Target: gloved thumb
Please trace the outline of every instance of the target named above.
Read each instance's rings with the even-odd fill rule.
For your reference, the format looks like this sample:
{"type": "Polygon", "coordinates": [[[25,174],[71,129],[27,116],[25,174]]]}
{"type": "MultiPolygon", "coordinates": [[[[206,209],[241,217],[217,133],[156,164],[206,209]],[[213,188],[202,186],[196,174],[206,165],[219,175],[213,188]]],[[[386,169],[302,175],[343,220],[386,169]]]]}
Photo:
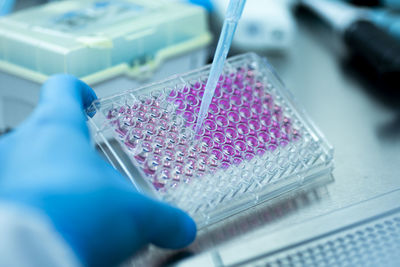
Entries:
{"type": "Polygon", "coordinates": [[[130,203],[132,203],[132,219],[139,236],[142,236],[142,240],[149,242],[161,247],[173,249],[181,248],[190,244],[196,238],[196,225],[192,218],[191,218],[183,211],[165,203],[154,200],[139,194],[133,194],[130,199],[130,203]]]}
{"type": "Polygon", "coordinates": [[[77,130],[87,132],[86,120],[83,109],[87,107],[97,98],[93,90],[86,84],[73,76],[69,75],[59,74],[52,77],[45,82],[42,87],[39,104],[28,123],[32,123],[40,124],[40,126],[53,125],[72,127],[77,130]]]}
{"type": "Polygon", "coordinates": [[[85,108],[92,103],[91,102],[97,98],[93,90],[85,83],[75,77],[71,75],[63,74],[59,74],[53,76],[45,82],[42,87],[41,94],[41,102],[48,101],[57,107],[66,103],[70,104],[69,101],[79,104],[80,108],[85,108]]]}
{"type": "MultiPolygon", "coordinates": [[[[101,212],[105,212],[106,216],[102,217],[94,216],[99,210],[95,209],[89,210],[77,219],[76,223],[79,225],[88,225],[84,222],[89,218],[102,218],[97,220],[96,224],[90,225],[90,230],[84,232],[79,234],[69,235],[65,236],[75,250],[80,258],[89,266],[113,266],[130,257],[141,248],[149,243],[165,248],[174,249],[182,248],[190,244],[196,238],[196,226],[194,221],[183,211],[164,203],[150,198],[133,191],[132,188],[125,188],[125,182],[123,190],[113,191],[107,199],[99,200],[97,204],[101,212]],[[97,228],[101,232],[92,231],[97,228]],[[73,237],[72,239],[68,239],[68,236],[73,237]],[[113,197],[114,192],[118,194],[113,197]]],[[[62,232],[66,233],[71,232],[70,228],[74,228],[76,224],[68,224],[62,232]]]]}

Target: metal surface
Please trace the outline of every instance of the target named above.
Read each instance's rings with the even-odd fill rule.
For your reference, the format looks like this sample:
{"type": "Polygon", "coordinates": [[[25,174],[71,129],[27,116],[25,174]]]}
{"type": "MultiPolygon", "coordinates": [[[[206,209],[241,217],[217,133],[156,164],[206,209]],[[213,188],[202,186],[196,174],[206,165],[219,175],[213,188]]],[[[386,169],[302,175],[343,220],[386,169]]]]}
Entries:
{"type": "Polygon", "coordinates": [[[293,225],[268,235],[262,235],[244,242],[231,244],[179,263],[178,267],[209,266],[306,266],[400,266],[400,256],[397,252],[400,248],[400,207],[397,201],[400,196],[400,189],[378,197],[327,214],[302,223],[293,225]],[[238,253],[238,251],[246,251],[246,253],[238,253]]]}
{"type": "MultiPolygon", "coordinates": [[[[371,81],[354,71],[345,63],[346,53],[338,38],[312,19],[300,14],[297,36],[289,55],[284,58],[269,58],[285,83],[335,148],[335,168],[333,175],[335,181],[322,190],[317,190],[310,193],[302,193],[265,204],[256,210],[252,210],[213,226],[200,233],[195,243],[183,252],[177,253],[151,247],[136,256],[129,264],[138,265],[145,263],[156,265],[170,264],[205,251],[212,251],[228,244],[244,242],[313,218],[400,188],[400,104],[398,100],[380,95],[380,88],[371,81]]],[[[250,252],[242,249],[236,253],[243,255],[250,252]]],[[[336,217],[338,222],[344,218],[336,217]]]]}

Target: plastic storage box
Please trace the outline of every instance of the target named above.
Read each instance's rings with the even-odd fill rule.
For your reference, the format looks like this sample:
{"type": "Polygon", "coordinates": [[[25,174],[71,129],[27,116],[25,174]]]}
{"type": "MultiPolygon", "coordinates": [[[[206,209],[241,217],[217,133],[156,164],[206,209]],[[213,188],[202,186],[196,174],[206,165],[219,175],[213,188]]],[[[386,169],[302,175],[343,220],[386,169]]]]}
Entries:
{"type": "Polygon", "coordinates": [[[68,73],[76,76],[93,86],[99,97],[115,94],[118,90],[131,88],[147,82],[165,78],[173,74],[187,71],[204,65],[206,58],[206,48],[211,38],[207,24],[206,12],[197,6],[169,1],[155,0],[151,1],[139,0],[103,1],[87,0],[85,1],[65,1],[48,4],[16,13],[0,19],[0,128],[13,127],[31,111],[37,102],[41,83],[51,75],[57,73],[68,73]]]}
{"type": "Polygon", "coordinates": [[[134,90],[129,91],[110,97],[96,100],[86,112],[92,116],[89,120],[97,142],[114,167],[126,174],[139,191],[182,208],[192,215],[200,227],[219,220],[271,198],[318,180],[325,174],[329,174],[332,168],[333,150],[279,80],[266,61],[253,54],[245,54],[228,59],[219,81],[215,94],[202,130],[196,134],[194,130],[201,99],[209,72],[209,66],[134,90]]]}

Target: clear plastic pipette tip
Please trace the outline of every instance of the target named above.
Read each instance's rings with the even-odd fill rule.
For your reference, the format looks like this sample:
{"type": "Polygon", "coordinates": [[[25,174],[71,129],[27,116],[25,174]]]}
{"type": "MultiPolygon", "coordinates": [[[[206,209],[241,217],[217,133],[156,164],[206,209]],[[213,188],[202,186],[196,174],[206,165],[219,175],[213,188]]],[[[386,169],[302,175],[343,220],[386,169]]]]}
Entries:
{"type": "Polygon", "coordinates": [[[220,76],[222,72],[225,61],[231,45],[236,28],[238,22],[241,16],[246,0],[231,0],[228,7],[225,18],[222,30],[219,39],[216,51],[214,57],[209,76],[207,81],[198,116],[197,123],[195,128],[196,134],[200,131],[202,126],[205,119],[217,85],[220,76]]]}

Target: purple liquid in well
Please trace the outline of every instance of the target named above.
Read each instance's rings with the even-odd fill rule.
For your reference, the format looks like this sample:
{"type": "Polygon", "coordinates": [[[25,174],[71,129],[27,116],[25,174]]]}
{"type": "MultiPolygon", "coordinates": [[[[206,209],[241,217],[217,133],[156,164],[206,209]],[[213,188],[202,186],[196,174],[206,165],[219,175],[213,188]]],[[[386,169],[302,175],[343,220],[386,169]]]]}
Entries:
{"type": "Polygon", "coordinates": [[[194,138],[182,135],[180,129],[185,128],[195,129],[197,117],[205,87],[206,81],[199,82],[181,89],[171,91],[167,99],[163,101],[174,105],[177,116],[175,120],[174,115],[161,108],[161,103],[156,99],[149,98],[137,104],[120,106],[109,111],[107,116],[126,148],[132,152],[137,163],[149,178],[157,190],[166,190],[167,186],[174,187],[181,183],[187,182],[194,177],[198,177],[219,169],[226,169],[233,165],[237,165],[274,150],[280,146],[284,146],[301,138],[300,133],[293,128],[292,121],[286,117],[281,106],[275,103],[273,96],[264,90],[264,84],[256,78],[255,71],[240,68],[234,73],[221,75],[202,130],[194,138]]]}

